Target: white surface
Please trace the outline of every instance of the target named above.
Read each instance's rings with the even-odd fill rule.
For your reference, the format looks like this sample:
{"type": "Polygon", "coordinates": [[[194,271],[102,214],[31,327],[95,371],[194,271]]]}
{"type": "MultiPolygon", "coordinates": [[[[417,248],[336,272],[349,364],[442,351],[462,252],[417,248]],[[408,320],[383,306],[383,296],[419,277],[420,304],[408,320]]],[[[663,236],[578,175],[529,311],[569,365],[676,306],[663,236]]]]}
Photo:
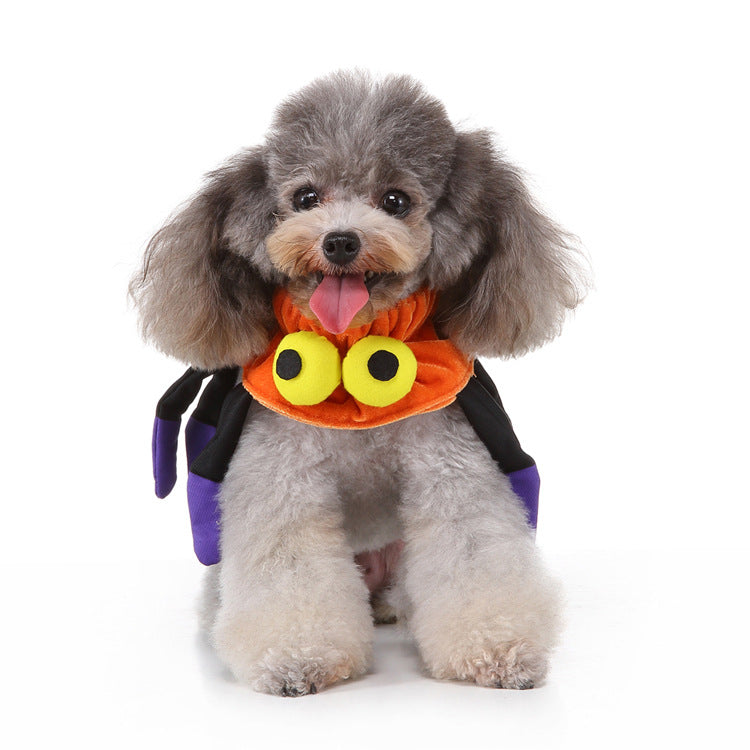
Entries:
{"type": "Polygon", "coordinates": [[[3,79],[0,202],[2,207],[3,473],[1,571],[5,608],[0,624],[3,746],[156,747],[262,747],[295,741],[307,748],[389,745],[440,746],[658,747],[663,745],[746,746],[747,655],[748,404],[749,144],[747,28],[740,3],[596,2],[320,3],[86,3],[17,3],[3,13],[0,50],[3,79]],[[183,367],[142,346],[124,291],[149,236],[173,208],[199,186],[200,176],[236,150],[259,142],[279,99],[317,75],[352,66],[413,74],[444,102],[453,119],[495,129],[510,158],[530,172],[534,192],[560,223],[580,236],[592,259],[597,287],[556,343],[517,362],[489,363],[524,447],[538,460],[543,479],[539,542],[570,594],[569,627],[546,688],[517,694],[435,683],[421,676],[415,652],[389,630],[379,631],[374,673],[359,681],[300,701],[261,697],[231,683],[196,636],[192,607],[200,572],[190,549],[183,474],[173,496],[163,503],[152,499],[149,444],[154,402],[183,367]]]}
{"type": "Polygon", "coordinates": [[[199,564],[28,567],[3,592],[21,614],[3,640],[3,681],[7,691],[2,732],[14,741],[6,747],[52,747],[64,739],[79,748],[121,747],[228,748],[298,745],[310,748],[451,747],[473,745],[493,747],[746,747],[749,737],[745,721],[749,617],[744,605],[732,598],[733,578],[748,562],[747,555],[623,555],[582,553],[554,557],[552,564],[566,582],[569,600],[567,632],[546,686],[532,691],[502,691],[434,681],[422,675],[415,647],[393,626],[378,627],[373,670],[364,677],[313,696],[285,699],[259,694],[233,682],[199,634],[191,604],[197,593],[199,564]]]}

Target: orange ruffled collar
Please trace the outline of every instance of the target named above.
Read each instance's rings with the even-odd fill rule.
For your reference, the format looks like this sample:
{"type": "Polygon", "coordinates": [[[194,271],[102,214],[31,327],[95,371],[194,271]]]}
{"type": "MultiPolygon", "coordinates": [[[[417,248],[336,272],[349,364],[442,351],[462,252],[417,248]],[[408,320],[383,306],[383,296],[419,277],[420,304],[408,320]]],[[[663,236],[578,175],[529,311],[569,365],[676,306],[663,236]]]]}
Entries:
{"type": "Polygon", "coordinates": [[[473,362],[449,341],[438,338],[431,320],[436,300],[436,292],[423,289],[398,302],[393,308],[382,312],[370,323],[338,334],[329,333],[320,324],[305,317],[292,302],[286,290],[280,289],[274,294],[273,307],[280,329],[264,354],[247,364],[243,371],[243,384],[250,394],[264,406],[298,421],[322,427],[345,429],[363,429],[387,424],[407,417],[440,409],[453,402],[457,394],[466,384],[473,371],[473,362]],[[292,403],[280,393],[277,383],[285,384],[278,380],[277,351],[287,335],[299,332],[310,332],[327,340],[338,350],[339,357],[344,360],[352,347],[366,337],[387,337],[404,343],[416,358],[416,373],[412,386],[404,396],[385,406],[373,406],[358,400],[340,382],[325,400],[314,404],[292,403]]]}

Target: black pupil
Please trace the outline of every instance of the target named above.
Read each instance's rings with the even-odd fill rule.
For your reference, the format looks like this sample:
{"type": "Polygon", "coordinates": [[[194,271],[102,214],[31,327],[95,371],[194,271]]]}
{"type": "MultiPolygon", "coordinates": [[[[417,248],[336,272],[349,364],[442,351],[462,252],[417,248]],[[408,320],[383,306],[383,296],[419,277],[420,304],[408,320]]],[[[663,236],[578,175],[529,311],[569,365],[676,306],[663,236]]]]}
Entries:
{"type": "Polygon", "coordinates": [[[280,353],[276,361],[276,372],[279,377],[284,380],[290,380],[296,377],[301,372],[302,366],[302,361],[298,352],[291,349],[286,349],[280,353]]]}
{"type": "Polygon", "coordinates": [[[410,204],[408,196],[407,196],[399,191],[393,191],[385,194],[383,198],[383,207],[386,212],[396,215],[403,215],[408,209],[410,204]]]}
{"type": "Polygon", "coordinates": [[[384,350],[378,350],[371,355],[367,364],[368,370],[373,378],[380,381],[389,381],[397,374],[399,363],[398,358],[391,352],[384,350]]]}
{"type": "Polygon", "coordinates": [[[312,188],[303,188],[296,193],[294,197],[294,206],[299,210],[309,210],[319,203],[319,199],[317,193],[312,188]]]}

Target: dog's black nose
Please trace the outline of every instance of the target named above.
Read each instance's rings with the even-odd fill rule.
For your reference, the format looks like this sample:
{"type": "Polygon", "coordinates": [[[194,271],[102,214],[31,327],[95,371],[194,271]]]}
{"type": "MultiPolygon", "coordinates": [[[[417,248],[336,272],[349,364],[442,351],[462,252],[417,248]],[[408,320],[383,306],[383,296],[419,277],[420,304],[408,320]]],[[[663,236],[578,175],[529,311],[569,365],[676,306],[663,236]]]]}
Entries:
{"type": "Polygon", "coordinates": [[[353,261],[359,252],[361,245],[359,238],[354,232],[332,232],[325,236],[322,244],[323,252],[327,260],[332,263],[338,265],[345,265],[353,261]]]}

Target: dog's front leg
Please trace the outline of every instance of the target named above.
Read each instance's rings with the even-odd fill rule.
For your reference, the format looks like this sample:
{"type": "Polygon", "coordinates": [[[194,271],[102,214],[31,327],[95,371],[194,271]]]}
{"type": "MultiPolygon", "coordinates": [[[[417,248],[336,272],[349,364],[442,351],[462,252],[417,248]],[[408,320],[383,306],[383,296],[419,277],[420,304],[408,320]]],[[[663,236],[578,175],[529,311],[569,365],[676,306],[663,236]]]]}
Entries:
{"type": "Polygon", "coordinates": [[[403,451],[403,518],[406,542],[401,580],[407,604],[407,619],[428,669],[436,677],[474,681],[480,685],[523,689],[539,683],[546,673],[548,656],[559,634],[559,593],[555,583],[542,568],[520,501],[456,406],[409,421],[409,447],[403,451]]]}
{"type": "Polygon", "coordinates": [[[326,455],[330,438],[321,431],[291,422],[268,411],[253,416],[231,465],[222,490],[222,560],[220,577],[221,603],[212,634],[217,651],[236,677],[259,691],[282,695],[304,695],[365,671],[370,659],[373,628],[366,588],[342,529],[342,516],[331,464],[326,455]]]}

